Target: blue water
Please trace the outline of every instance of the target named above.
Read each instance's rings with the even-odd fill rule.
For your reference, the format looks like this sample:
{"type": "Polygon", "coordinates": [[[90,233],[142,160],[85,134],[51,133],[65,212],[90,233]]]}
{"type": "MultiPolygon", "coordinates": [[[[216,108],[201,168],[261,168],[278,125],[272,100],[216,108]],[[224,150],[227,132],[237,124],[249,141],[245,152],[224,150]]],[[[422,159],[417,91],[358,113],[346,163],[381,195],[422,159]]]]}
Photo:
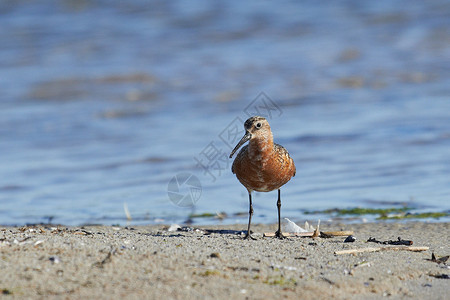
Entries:
{"type": "MultiPolygon", "coordinates": [[[[243,223],[247,222],[248,195],[230,170],[230,129],[257,109],[268,117],[276,141],[288,149],[297,166],[297,174],[282,190],[282,214],[292,219],[303,219],[305,210],[318,210],[336,207],[388,207],[405,204],[421,211],[449,211],[450,205],[450,5],[447,1],[341,1],[334,3],[311,1],[262,2],[220,1],[81,1],[65,0],[61,1],[1,1],[0,9],[0,224],[20,224],[46,222],[74,225],[90,223],[111,224],[183,223],[191,213],[224,212],[230,216],[222,221],[215,219],[194,219],[198,223],[243,223]],[[201,198],[195,198],[195,207],[179,207],[169,200],[168,190],[170,179],[182,172],[194,175],[201,182],[201,198]],[[211,159],[208,173],[197,162],[206,162],[205,152],[211,159]],[[124,202],[128,207],[132,221],[125,219],[124,202]],[[267,111],[263,103],[271,103],[273,110],[267,111]]],[[[276,222],[276,192],[254,194],[255,222],[276,222]]],[[[188,194],[189,189],[182,185],[180,195],[188,194]]]]}

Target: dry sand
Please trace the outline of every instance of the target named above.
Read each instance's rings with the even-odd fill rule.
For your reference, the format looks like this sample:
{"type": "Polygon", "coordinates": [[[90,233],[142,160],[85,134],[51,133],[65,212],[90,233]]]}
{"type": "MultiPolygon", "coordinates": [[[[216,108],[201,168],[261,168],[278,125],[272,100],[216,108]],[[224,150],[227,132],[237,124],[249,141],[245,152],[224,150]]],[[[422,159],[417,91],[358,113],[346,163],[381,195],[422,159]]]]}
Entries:
{"type": "Polygon", "coordinates": [[[321,231],[344,230],[353,230],[357,240],[353,243],[343,243],[345,237],[323,238],[308,238],[294,237],[283,240],[262,237],[263,232],[274,231],[275,225],[256,225],[252,227],[258,240],[242,240],[240,233],[247,225],[217,226],[206,226],[201,228],[213,231],[167,232],[167,226],[151,226],[121,227],[99,226],[75,227],[56,226],[0,227],[0,298],[63,298],[74,299],[78,298],[185,299],[273,299],[277,298],[298,299],[320,299],[333,297],[340,299],[375,299],[379,298],[448,299],[450,280],[437,278],[430,275],[448,275],[450,262],[438,264],[429,260],[433,251],[438,258],[450,254],[449,243],[450,223],[418,223],[334,224],[321,225],[321,231]],[[375,247],[379,245],[365,242],[370,236],[380,240],[396,240],[398,236],[414,242],[414,246],[428,246],[429,250],[423,252],[387,251],[349,255],[334,255],[335,251],[346,249],[375,247]]]}

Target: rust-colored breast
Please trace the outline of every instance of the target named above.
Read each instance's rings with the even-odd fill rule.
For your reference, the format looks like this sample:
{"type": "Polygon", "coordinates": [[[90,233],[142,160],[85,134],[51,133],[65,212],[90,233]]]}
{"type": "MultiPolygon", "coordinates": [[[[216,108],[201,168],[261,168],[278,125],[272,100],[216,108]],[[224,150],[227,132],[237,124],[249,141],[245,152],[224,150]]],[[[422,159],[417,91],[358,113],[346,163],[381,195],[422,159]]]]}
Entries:
{"type": "Polygon", "coordinates": [[[287,150],[280,145],[274,144],[270,152],[264,153],[249,153],[249,149],[247,145],[241,149],[232,165],[232,172],[235,173],[238,179],[247,189],[262,192],[267,192],[278,189],[290,180],[295,175],[296,171],[295,165],[287,150]]]}

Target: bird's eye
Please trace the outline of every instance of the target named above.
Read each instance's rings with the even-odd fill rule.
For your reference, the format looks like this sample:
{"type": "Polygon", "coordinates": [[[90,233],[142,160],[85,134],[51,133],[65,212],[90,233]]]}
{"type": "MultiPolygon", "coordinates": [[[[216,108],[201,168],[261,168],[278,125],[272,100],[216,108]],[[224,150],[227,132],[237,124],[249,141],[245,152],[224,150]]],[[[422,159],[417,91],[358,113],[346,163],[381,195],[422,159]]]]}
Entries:
{"type": "Polygon", "coordinates": [[[261,123],[257,123],[256,126],[256,128],[261,128],[262,124],[261,123]]]}

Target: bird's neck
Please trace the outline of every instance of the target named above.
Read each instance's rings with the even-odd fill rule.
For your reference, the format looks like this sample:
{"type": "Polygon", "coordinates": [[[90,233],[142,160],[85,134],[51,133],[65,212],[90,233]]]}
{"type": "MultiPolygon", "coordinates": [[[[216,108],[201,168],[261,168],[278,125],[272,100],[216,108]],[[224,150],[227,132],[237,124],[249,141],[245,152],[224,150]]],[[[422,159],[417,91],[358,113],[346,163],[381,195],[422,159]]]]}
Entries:
{"type": "Polygon", "coordinates": [[[274,146],[273,141],[273,137],[271,133],[268,134],[264,136],[260,136],[256,138],[252,138],[249,143],[249,155],[256,159],[270,156],[273,151],[274,146]]]}

